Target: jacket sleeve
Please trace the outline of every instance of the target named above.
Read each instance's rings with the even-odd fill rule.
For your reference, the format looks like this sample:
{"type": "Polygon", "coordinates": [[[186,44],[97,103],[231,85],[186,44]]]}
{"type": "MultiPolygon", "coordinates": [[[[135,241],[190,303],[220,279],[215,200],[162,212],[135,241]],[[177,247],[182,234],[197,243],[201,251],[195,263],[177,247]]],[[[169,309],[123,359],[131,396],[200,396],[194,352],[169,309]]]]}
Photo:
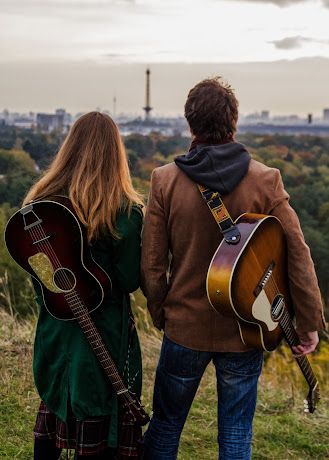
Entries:
{"type": "Polygon", "coordinates": [[[316,331],[326,328],[324,317],[321,296],[314,267],[309,248],[305,242],[304,238],[297,215],[289,204],[289,196],[284,189],[279,170],[277,171],[274,182],[272,209],[270,214],[278,218],[281,222],[286,237],[288,258],[287,258],[290,289],[298,329],[307,332],[316,331]]]}
{"type": "Polygon", "coordinates": [[[161,185],[158,179],[158,172],[156,168],[152,174],[150,192],[147,207],[142,238],[141,278],[141,287],[147,299],[147,305],[153,321],[154,325],[160,330],[164,328],[164,313],[162,307],[163,302],[168,292],[167,271],[169,263],[168,256],[168,243],[167,224],[165,216],[161,185]]]}
{"type": "Polygon", "coordinates": [[[121,289],[126,292],[132,292],[138,289],[140,285],[140,267],[141,245],[141,235],[143,216],[141,209],[135,205],[132,209],[130,216],[126,213],[121,214],[116,221],[116,230],[119,236],[119,239],[113,241],[114,265],[115,277],[121,289]]]}

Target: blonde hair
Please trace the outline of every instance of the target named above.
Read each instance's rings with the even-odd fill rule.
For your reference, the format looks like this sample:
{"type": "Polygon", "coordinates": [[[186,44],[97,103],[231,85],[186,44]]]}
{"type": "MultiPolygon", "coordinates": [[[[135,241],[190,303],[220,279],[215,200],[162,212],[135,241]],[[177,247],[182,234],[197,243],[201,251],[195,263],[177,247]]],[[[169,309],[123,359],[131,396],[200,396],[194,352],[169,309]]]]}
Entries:
{"type": "Polygon", "coordinates": [[[75,122],[54,160],[42,177],[29,191],[23,203],[24,206],[30,201],[42,196],[61,194],[67,194],[70,199],[79,219],[86,228],[88,242],[104,233],[107,227],[114,238],[118,238],[115,228],[115,221],[117,214],[121,211],[126,210],[130,213],[133,203],[142,205],[142,199],[138,192],[134,190],[130,175],[126,152],[117,125],[108,115],[97,112],[91,112],[82,116],[75,122]]]}

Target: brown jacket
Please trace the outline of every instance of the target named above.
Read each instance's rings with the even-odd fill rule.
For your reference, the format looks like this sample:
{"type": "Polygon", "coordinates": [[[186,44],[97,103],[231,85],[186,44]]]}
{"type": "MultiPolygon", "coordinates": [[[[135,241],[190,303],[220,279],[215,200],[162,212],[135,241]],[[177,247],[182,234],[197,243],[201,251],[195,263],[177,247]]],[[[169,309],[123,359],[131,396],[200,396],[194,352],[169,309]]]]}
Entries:
{"type": "MultiPolygon", "coordinates": [[[[211,307],[206,294],[205,281],[210,262],[222,238],[221,234],[217,225],[195,184],[174,162],[153,171],[150,192],[143,233],[141,270],[142,288],[148,300],[148,307],[155,326],[164,330],[168,338],[179,345],[202,351],[231,351],[235,352],[248,350],[241,341],[236,320],[219,314],[211,307]]],[[[292,297],[298,326],[301,330],[310,331],[319,330],[325,328],[321,297],[309,249],[305,242],[296,213],[288,203],[289,195],[284,189],[279,170],[268,167],[252,159],[247,174],[233,191],[222,198],[233,219],[246,212],[274,215],[280,219],[286,235],[288,246],[288,270],[292,297]]]]}

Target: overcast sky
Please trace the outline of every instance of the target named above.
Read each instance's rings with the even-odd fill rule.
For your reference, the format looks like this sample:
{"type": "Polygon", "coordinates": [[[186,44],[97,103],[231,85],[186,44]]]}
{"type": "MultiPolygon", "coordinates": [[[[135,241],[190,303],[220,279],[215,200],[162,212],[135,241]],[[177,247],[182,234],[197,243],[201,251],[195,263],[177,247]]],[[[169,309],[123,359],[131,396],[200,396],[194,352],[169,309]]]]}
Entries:
{"type": "Polygon", "coordinates": [[[303,113],[311,111],[320,116],[323,108],[329,106],[329,91],[325,82],[329,82],[329,0],[75,0],[0,0],[0,92],[3,106],[11,110],[53,110],[61,105],[72,111],[90,110],[96,107],[113,109],[113,96],[117,96],[117,110],[139,113],[144,103],[145,68],[151,66],[152,101],[157,113],[170,114],[181,113],[188,89],[203,78],[220,74],[232,83],[239,99],[241,108],[244,112],[266,109],[276,113],[303,113]],[[281,97],[278,101],[278,85],[281,97]]]}

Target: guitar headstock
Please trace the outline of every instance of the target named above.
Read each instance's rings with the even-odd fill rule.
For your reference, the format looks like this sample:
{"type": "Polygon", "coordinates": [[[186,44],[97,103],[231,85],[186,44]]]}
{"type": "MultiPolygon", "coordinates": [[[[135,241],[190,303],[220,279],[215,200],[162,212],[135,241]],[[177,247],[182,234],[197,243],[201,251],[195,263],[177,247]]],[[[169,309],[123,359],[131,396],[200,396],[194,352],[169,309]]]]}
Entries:
{"type": "Polygon", "coordinates": [[[308,412],[312,413],[316,410],[318,403],[320,399],[320,393],[317,381],[316,384],[313,388],[310,388],[308,395],[306,400],[304,400],[304,412],[308,412]]]}
{"type": "Polygon", "coordinates": [[[143,405],[140,402],[136,394],[130,391],[120,394],[120,398],[125,407],[127,414],[132,417],[133,421],[142,426],[146,425],[150,421],[150,417],[146,412],[143,405]]]}

